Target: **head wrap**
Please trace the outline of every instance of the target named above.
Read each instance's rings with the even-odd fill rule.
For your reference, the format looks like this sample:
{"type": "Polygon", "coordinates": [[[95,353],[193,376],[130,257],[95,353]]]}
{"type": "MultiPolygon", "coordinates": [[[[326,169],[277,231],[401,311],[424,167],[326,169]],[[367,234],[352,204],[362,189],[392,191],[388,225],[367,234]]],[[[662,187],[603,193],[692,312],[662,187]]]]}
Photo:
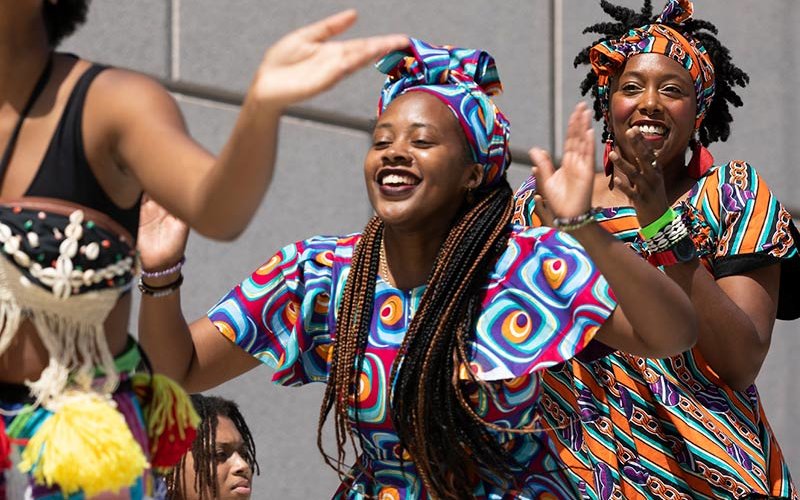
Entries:
{"type": "Polygon", "coordinates": [[[379,117],[394,99],[409,91],[424,91],[438,98],[453,112],[464,132],[474,161],[483,165],[484,171],[482,186],[492,186],[501,179],[510,162],[509,144],[510,124],[489,96],[498,95],[502,89],[494,59],[486,52],[477,50],[437,46],[412,38],[408,49],[391,53],[378,62],[377,69],[388,75],[382,90],[378,110],[379,117]]]}
{"type": "Polygon", "coordinates": [[[713,64],[704,47],[696,40],[687,38],[678,31],[665,24],[679,25],[692,17],[694,4],[689,0],[669,0],[655,23],[632,29],[620,39],[601,42],[590,48],[590,59],[594,73],[598,76],[598,93],[605,118],[608,120],[609,92],[609,78],[617,73],[630,57],[643,53],[655,53],[664,55],[680,63],[690,74],[694,82],[697,102],[695,129],[698,129],[714,97],[715,81],[713,64]]]}

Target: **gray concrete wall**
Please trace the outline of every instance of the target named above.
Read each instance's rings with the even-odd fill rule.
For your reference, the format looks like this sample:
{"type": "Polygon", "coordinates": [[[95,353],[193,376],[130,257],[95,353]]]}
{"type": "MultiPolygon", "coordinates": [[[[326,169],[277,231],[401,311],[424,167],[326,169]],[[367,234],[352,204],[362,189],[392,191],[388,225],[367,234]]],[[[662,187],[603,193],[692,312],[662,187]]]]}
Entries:
{"type": "MultiPolygon", "coordinates": [[[[218,151],[231,129],[238,109],[230,103],[246,88],[266,46],[291,28],[355,4],[362,16],[353,34],[400,31],[435,42],[484,48],[495,55],[507,92],[498,100],[514,124],[514,150],[522,152],[534,144],[557,150],[566,116],[579,97],[577,86],[584,70],[573,70],[571,62],[577,50],[592,41],[579,33],[583,27],[602,17],[596,0],[506,0],[502,2],[422,0],[391,2],[384,0],[296,0],[290,3],[261,0],[94,0],[87,24],[63,46],[88,58],[150,73],[174,89],[193,134],[211,150],[218,151]]],[[[363,190],[360,169],[369,139],[363,125],[372,116],[381,79],[376,71],[366,69],[332,91],[300,107],[283,120],[277,173],[272,187],[250,228],[236,244],[220,244],[194,236],[190,244],[184,299],[188,317],[198,317],[234,284],[283,244],[313,234],[350,232],[362,228],[370,212],[363,190]]],[[[696,0],[699,17],[714,19],[738,64],[751,75],[751,87],[741,93],[746,106],[736,111],[731,141],[712,147],[717,158],[743,158],[755,164],[784,202],[800,214],[800,179],[793,161],[796,154],[793,118],[800,114],[796,89],[800,59],[797,51],[773,49],[776,40],[783,47],[797,47],[800,4],[789,0],[696,0]]],[[[323,464],[314,444],[321,388],[284,389],[272,386],[268,369],[258,369],[214,391],[238,401],[253,428],[263,471],[255,483],[256,498],[285,499],[326,498],[335,488],[338,479],[323,464]]],[[[800,322],[777,324],[773,344],[759,381],[767,412],[795,474],[800,474],[800,432],[792,424],[800,419],[798,368],[800,322]]],[[[522,162],[512,167],[512,180],[517,183],[528,174],[522,162]]],[[[638,6],[639,1],[625,0],[624,4],[638,6]]]]}

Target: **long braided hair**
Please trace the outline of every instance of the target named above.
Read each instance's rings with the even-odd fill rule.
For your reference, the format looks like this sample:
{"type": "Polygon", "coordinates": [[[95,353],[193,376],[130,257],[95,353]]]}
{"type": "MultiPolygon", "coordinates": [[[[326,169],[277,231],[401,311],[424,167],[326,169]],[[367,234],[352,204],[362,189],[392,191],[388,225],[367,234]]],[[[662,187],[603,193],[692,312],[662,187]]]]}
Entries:
{"type": "MultiPolygon", "coordinates": [[[[733,121],[730,111],[730,106],[739,107],[744,103],[733,87],[745,87],[749,82],[749,76],[732,62],[729,50],[717,39],[718,30],[713,24],[707,21],[691,18],[680,24],[664,23],[668,26],[678,31],[688,38],[693,38],[702,44],[711,58],[715,71],[715,96],[698,131],[700,142],[705,146],[717,141],[726,141],[730,134],[730,125],[733,121]]],[[[659,15],[653,13],[652,0],[645,0],[642,9],[638,12],[632,9],[615,5],[607,0],[600,0],[601,8],[615,21],[598,23],[584,29],[583,33],[598,33],[601,37],[579,53],[574,60],[574,67],[584,64],[590,64],[589,56],[591,47],[598,43],[619,38],[626,34],[628,30],[655,22],[659,15]]],[[[590,70],[581,84],[582,96],[590,92],[594,99],[595,119],[600,120],[603,116],[600,98],[597,91],[597,76],[590,70]]],[[[605,128],[602,140],[608,140],[610,132],[605,128]]]]}
{"type": "MultiPolygon", "coordinates": [[[[191,397],[193,405],[201,419],[191,450],[194,463],[195,480],[193,485],[202,500],[219,498],[216,453],[216,432],[220,416],[226,417],[232,421],[244,441],[244,458],[256,475],[260,472],[256,457],[255,443],[248,427],[237,405],[232,401],[214,396],[205,396],[194,393],[191,397]]],[[[185,476],[186,454],[166,477],[167,495],[167,500],[183,500],[189,490],[185,476]]]]}
{"type": "MultiPolygon", "coordinates": [[[[434,497],[466,498],[472,495],[476,476],[481,468],[505,478],[518,463],[489,431],[490,427],[472,409],[459,382],[459,369],[469,363],[466,343],[480,309],[479,292],[490,270],[507,245],[509,224],[513,209],[511,189],[504,177],[497,185],[478,193],[475,205],[467,205],[461,212],[439,251],[418,309],[405,336],[392,370],[391,417],[403,448],[413,462],[429,494],[434,497]]],[[[326,461],[346,479],[347,474],[342,472],[348,441],[357,455],[360,444],[355,430],[358,425],[358,388],[370,325],[382,243],[383,222],[375,216],[368,224],[355,250],[340,309],[331,370],[320,414],[318,445],[326,461]],[[334,408],[337,457],[329,457],[322,446],[322,429],[329,414],[334,408]]]]}

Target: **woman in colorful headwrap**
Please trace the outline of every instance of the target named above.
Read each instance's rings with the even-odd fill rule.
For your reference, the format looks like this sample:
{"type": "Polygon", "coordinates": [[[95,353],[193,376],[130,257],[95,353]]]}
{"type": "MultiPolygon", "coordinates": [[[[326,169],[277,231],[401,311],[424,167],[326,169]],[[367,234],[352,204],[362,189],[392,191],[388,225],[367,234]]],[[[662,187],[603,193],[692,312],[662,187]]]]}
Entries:
{"type": "MultiPolygon", "coordinates": [[[[229,293],[205,317],[189,326],[181,317],[179,296],[143,297],[139,335],[157,367],[194,391],[210,388],[263,363],[275,369],[274,382],[291,387],[317,381],[327,384],[320,417],[320,430],[333,410],[337,453],[324,459],[341,474],[342,484],[334,498],[571,498],[578,494],[567,482],[536,420],[540,369],[571,357],[595,337],[626,351],[659,356],[677,352],[693,344],[692,317],[680,288],[596,226],[587,225],[592,176],[589,110],[578,108],[570,123],[567,162],[547,183],[552,208],[575,237],[554,230],[510,225],[514,200],[507,181],[509,124],[490,98],[502,89],[493,59],[486,52],[434,46],[412,39],[410,50],[389,54],[378,66],[388,76],[380,99],[379,116],[364,166],[367,191],[376,215],[360,234],[336,237],[318,236],[286,246],[229,293]],[[351,444],[359,453],[346,471],[345,448],[351,444]],[[655,317],[662,327],[640,337],[639,333],[655,317]]],[[[140,234],[143,263],[157,265],[179,257],[186,243],[173,219],[161,213],[151,234],[140,234]]]]}
{"type": "MultiPolygon", "coordinates": [[[[577,57],[576,63],[591,63],[592,69],[581,88],[595,97],[595,117],[605,121],[606,173],[597,175],[591,204],[604,208],[594,216],[601,225],[675,280],[689,293],[700,321],[700,336],[694,349],[668,359],[644,358],[596,346],[590,354],[546,371],[543,401],[545,420],[562,458],[584,498],[744,498],[751,494],[797,498],[788,470],[760,404],[754,381],[767,353],[774,320],[800,317],[797,232],[786,209],[778,202],[753,167],[739,160],[715,165],[704,145],[729,138],[730,105],[742,105],[733,88],[747,84],[747,76],[731,62],[728,51],[715,37],[715,26],[692,18],[692,2],[672,0],[656,19],[649,0],[640,13],[602,1],[602,7],[617,22],[594,25],[586,30],[604,37],[577,57]],[[665,235],[676,244],[665,251],[661,244],[665,235]]],[[[551,162],[543,151],[534,150],[531,157],[537,166],[551,162]]],[[[519,193],[519,204],[532,200],[530,185],[519,193]]],[[[533,217],[529,206],[517,213],[533,217]]],[[[547,223],[546,209],[538,212],[547,223]]]]}
{"type": "MultiPolygon", "coordinates": [[[[136,270],[135,239],[139,221],[139,200],[144,190],[206,236],[229,240],[242,231],[259,204],[272,174],[280,115],[288,105],[318,93],[372,58],[408,44],[403,35],[328,42],[354,23],[355,11],[344,12],[291,33],[267,51],[246,97],[236,128],[218,160],[190,138],[174,99],[157,81],[133,72],[103,66],[54,50],[85,18],[88,0],[0,0],[0,261],[0,498],[4,497],[4,469],[10,469],[9,453],[20,453],[20,466],[28,475],[13,482],[28,492],[13,492],[8,496],[80,498],[104,491],[125,489],[131,499],[151,494],[147,469],[168,466],[191,440],[184,427],[193,420],[188,400],[174,409],[170,403],[181,394],[166,381],[131,378],[140,358],[137,346],[128,335],[131,287],[136,270]],[[141,401],[147,402],[143,423],[141,401]]],[[[7,473],[20,475],[17,467],[7,473]]]]}

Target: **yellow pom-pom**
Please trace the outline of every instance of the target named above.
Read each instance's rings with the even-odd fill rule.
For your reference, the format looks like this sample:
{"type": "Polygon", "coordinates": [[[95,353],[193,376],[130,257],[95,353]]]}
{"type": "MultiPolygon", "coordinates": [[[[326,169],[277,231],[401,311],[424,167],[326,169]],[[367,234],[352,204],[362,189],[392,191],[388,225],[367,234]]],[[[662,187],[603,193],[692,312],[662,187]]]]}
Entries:
{"type": "Polygon", "coordinates": [[[107,491],[116,492],[123,488],[131,487],[149,465],[140,446],[127,426],[124,416],[114,408],[111,401],[96,393],[70,392],[61,397],[59,409],[42,424],[31,438],[22,454],[22,461],[18,467],[24,472],[30,472],[38,483],[50,486],[58,486],[66,496],[81,491],[88,497],[107,491]]]}

